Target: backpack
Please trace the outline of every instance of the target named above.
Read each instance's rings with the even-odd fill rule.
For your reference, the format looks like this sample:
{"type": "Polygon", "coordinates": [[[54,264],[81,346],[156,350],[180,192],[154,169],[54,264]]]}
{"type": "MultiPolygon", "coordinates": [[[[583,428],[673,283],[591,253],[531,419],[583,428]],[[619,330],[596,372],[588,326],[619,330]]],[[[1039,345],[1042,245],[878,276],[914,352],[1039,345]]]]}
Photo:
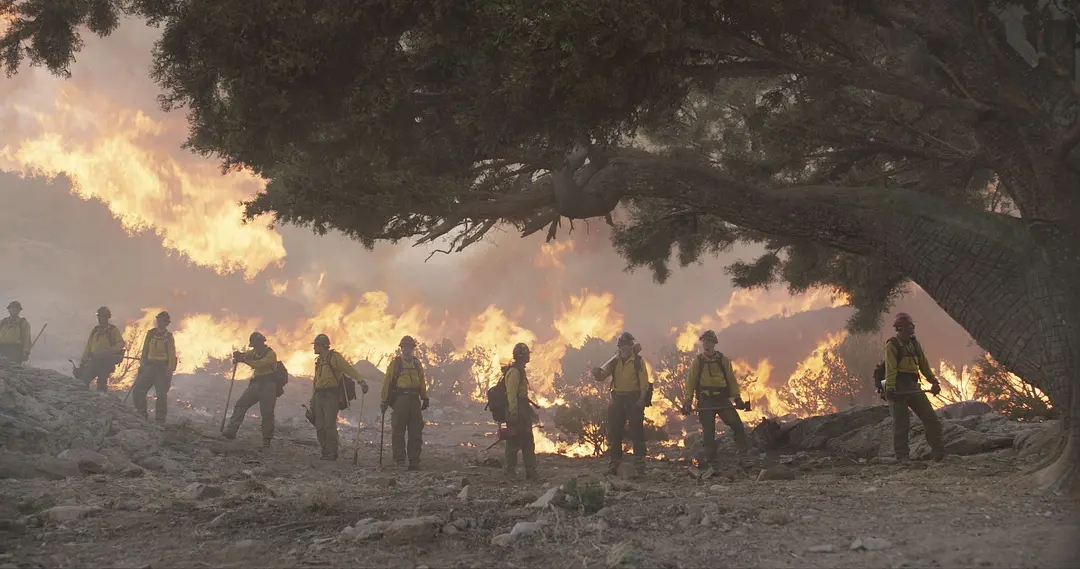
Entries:
{"type": "MultiPolygon", "coordinates": [[[[652,382],[650,381],[645,392],[645,407],[650,407],[652,404],[652,400],[654,387],[652,382]]],[[[640,375],[642,367],[642,358],[636,354],[634,356],[634,360],[635,378],[640,375]]],[[[611,378],[611,388],[613,391],[615,381],[614,370],[614,366],[617,366],[617,362],[613,363],[611,378]]]]}
{"type": "MultiPolygon", "coordinates": [[[[701,389],[700,379],[706,366],[703,355],[699,354],[697,357],[701,360],[701,364],[698,369],[695,379],[695,393],[700,405],[701,397],[700,393],[701,389]]],[[[729,378],[725,368],[722,363],[724,356],[721,352],[717,351],[716,353],[719,357],[721,372],[726,382],[730,382],[734,378],[729,378]]],[[[725,398],[730,398],[730,385],[725,385],[724,390],[719,393],[725,396],[725,398]]]]}
{"type": "Polygon", "coordinates": [[[284,387],[288,381],[288,372],[286,367],[281,361],[277,361],[272,371],[269,375],[274,381],[276,385],[276,397],[281,397],[284,393],[284,387]]]}
{"type": "Polygon", "coordinates": [[[490,411],[494,420],[498,423],[505,423],[508,404],[506,383],[505,379],[508,372],[512,366],[504,368],[500,379],[493,387],[489,388],[486,394],[487,402],[484,409],[490,411]]]}
{"type": "MultiPolygon", "coordinates": [[[[879,364],[875,368],[873,374],[873,380],[876,391],[880,394],[884,395],[885,369],[885,362],[884,357],[879,364]]],[[[893,337],[886,342],[893,344],[897,351],[897,359],[898,361],[907,355],[904,350],[904,349],[897,338],[893,337]]]]}

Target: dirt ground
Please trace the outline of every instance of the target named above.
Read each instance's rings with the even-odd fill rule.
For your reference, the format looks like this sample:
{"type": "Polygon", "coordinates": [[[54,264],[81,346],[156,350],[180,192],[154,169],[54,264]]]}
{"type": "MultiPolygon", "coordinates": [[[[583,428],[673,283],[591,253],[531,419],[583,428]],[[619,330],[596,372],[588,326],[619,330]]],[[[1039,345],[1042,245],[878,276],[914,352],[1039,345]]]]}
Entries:
{"type": "MultiPolygon", "coordinates": [[[[541,455],[539,483],[506,483],[498,466],[503,444],[487,451],[492,424],[428,424],[421,472],[403,472],[390,467],[379,469],[378,425],[364,426],[358,466],[352,466],[352,432],[342,429],[344,459],[334,463],[319,461],[315,432],[306,426],[283,426],[269,451],[259,448],[258,420],[247,419],[236,442],[218,439],[216,423],[191,412],[158,432],[164,464],[140,475],[96,474],[61,481],[0,479],[0,568],[165,567],[672,567],[1077,567],[1080,530],[1075,511],[1058,501],[1028,491],[1025,468],[1012,449],[968,457],[949,456],[943,463],[880,464],[846,460],[790,462],[795,480],[757,481],[760,468],[774,466],[781,456],[729,459],[722,476],[701,480],[685,464],[651,459],[645,478],[603,477],[604,460],[541,455]],[[358,540],[341,536],[343,528],[368,517],[384,522],[420,516],[437,516],[439,530],[401,545],[388,539],[358,540]],[[605,488],[604,510],[590,515],[562,507],[530,508],[547,489],[573,479],[605,488]],[[519,522],[535,522],[535,532],[498,546],[492,537],[509,532],[519,522]],[[58,523],[48,513],[53,506],[85,506],[78,518],[58,523]]],[[[390,461],[388,432],[385,462],[390,461]]]]}

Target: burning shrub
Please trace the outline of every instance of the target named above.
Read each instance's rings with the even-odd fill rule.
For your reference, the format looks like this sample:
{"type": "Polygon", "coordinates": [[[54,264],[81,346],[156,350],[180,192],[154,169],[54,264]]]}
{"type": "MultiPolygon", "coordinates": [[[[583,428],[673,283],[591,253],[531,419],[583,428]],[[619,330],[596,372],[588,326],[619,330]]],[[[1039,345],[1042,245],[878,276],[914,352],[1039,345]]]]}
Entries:
{"type": "Polygon", "coordinates": [[[1056,418],[1057,414],[1046,395],[1039,389],[1025,382],[1007,370],[987,353],[983,358],[972,366],[972,381],[975,387],[974,397],[987,403],[1001,414],[1014,420],[1029,420],[1037,417],[1056,418]]]}
{"type": "Polygon", "coordinates": [[[599,390],[594,387],[590,389],[586,386],[580,386],[569,392],[564,391],[562,397],[564,404],[556,406],[553,419],[555,427],[558,431],[557,442],[572,445],[584,445],[592,449],[593,456],[601,456],[606,448],[606,429],[607,401],[601,398],[599,390]]]}

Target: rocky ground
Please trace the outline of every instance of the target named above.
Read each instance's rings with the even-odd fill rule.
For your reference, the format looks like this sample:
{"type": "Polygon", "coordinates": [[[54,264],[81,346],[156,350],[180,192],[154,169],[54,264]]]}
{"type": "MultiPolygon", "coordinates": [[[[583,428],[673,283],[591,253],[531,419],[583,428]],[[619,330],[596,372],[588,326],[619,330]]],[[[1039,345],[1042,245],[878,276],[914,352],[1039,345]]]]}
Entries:
{"type": "MultiPolygon", "coordinates": [[[[1030,490],[1025,474],[1056,444],[1054,423],[1020,425],[983,412],[947,420],[951,455],[942,463],[916,461],[898,466],[886,456],[889,420],[881,407],[856,408],[830,417],[760,427],[753,438],[766,452],[738,459],[722,445],[725,466],[716,472],[699,470],[687,461],[694,449],[667,448],[642,479],[604,477],[602,460],[541,456],[542,482],[508,484],[500,474],[501,445],[485,451],[495,426],[445,411],[442,420],[428,426],[421,473],[378,468],[378,427],[365,424],[357,467],[350,449],[339,463],[320,462],[313,429],[285,412],[273,448],[261,450],[256,420],[248,419],[236,441],[221,441],[213,413],[176,403],[164,429],[142,421],[120,403],[124,393],[95,394],[57,373],[0,366],[0,567],[685,567],[1076,567],[1079,529],[1073,507],[1030,490]]],[[[916,458],[926,452],[918,431],[911,442],[916,458]]],[[[342,438],[351,444],[353,431],[343,426],[342,438]]]]}

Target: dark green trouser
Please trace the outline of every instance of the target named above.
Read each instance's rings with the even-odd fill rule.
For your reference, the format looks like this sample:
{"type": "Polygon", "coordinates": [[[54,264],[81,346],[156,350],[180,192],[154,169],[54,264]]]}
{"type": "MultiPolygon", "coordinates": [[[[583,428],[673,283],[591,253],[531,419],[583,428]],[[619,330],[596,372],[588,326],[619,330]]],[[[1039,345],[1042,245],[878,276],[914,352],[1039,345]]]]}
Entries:
{"type": "Polygon", "coordinates": [[[147,418],[147,408],[146,397],[151,387],[155,388],[155,421],[166,421],[168,401],[167,394],[171,386],[172,375],[168,371],[166,364],[162,362],[146,362],[141,364],[132,388],[132,395],[134,407],[142,417],[147,418]]]}
{"type": "Polygon", "coordinates": [[[336,459],[338,455],[338,427],[337,423],[339,410],[339,387],[317,390],[312,399],[312,406],[315,416],[315,425],[322,456],[328,458],[336,459]]]}
{"type": "Polygon", "coordinates": [[[908,409],[915,413],[923,423],[927,442],[933,453],[940,455],[944,455],[943,429],[941,421],[925,394],[920,391],[913,393],[919,386],[912,387],[904,385],[898,387],[897,391],[901,393],[912,393],[905,395],[896,395],[890,403],[891,413],[893,420],[894,450],[896,458],[903,460],[909,458],[909,435],[910,421],[908,409]]]}
{"type": "Polygon", "coordinates": [[[715,438],[717,417],[732,430],[736,446],[741,451],[746,451],[749,447],[744,425],[737,411],[733,406],[728,398],[716,396],[705,396],[698,399],[699,411],[698,415],[702,430],[705,459],[710,463],[716,463],[717,459],[715,438]]]}
{"type": "Polygon", "coordinates": [[[23,354],[23,347],[19,344],[0,344],[0,359],[5,359],[17,363],[21,363],[24,361],[23,354]]]}
{"type": "Polygon", "coordinates": [[[89,387],[96,378],[97,381],[97,390],[100,392],[107,392],[109,378],[117,366],[117,360],[115,356],[92,356],[85,366],[83,372],[83,380],[89,387]]]}
{"type": "Polygon", "coordinates": [[[264,444],[272,439],[274,432],[274,416],[276,401],[277,385],[273,379],[264,376],[251,379],[246,389],[237,400],[225,432],[228,435],[235,436],[244,419],[248,409],[257,403],[260,409],[261,425],[264,444]]]}
{"type": "Polygon", "coordinates": [[[396,395],[392,408],[391,426],[392,430],[392,452],[395,463],[404,464],[407,457],[410,466],[418,466],[422,449],[422,433],[424,426],[419,395],[411,393],[404,393],[396,395]]]}
{"type": "Polygon", "coordinates": [[[644,416],[644,409],[638,406],[639,394],[635,392],[625,394],[613,393],[608,414],[608,449],[610,466],[615,467],[620,463],[623,455],[622,442],[627,423],[629,423],[629,433],[633,448],[635,464],[643,467],[645,463],[646,449],[643,426],[644,416]]]}
{"type": "Polygon", "coordinates": [[[536,467],[535,444],[532,427],[533,423],[533,412],[527,400],[518,401],[518,416],[516,421],[512,423],[508,422],[508,427],[512,427],[519,433],[517,437],[507,440],[504,454],[505,472],[512,475],[516,472],[517,455],[520,450],[527,477],[535,477],[536,467]]]}

